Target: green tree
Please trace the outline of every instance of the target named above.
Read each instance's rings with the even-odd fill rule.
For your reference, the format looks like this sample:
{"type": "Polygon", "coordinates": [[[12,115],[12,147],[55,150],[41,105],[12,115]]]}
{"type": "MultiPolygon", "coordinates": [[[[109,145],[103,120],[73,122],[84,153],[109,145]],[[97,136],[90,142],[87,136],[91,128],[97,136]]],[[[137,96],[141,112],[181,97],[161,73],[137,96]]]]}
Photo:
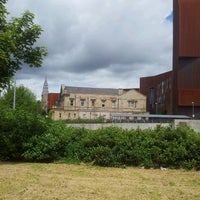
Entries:
{"type": "MultiPolygon", "coordinates": [[[[35,96],[34,93],[27,88],[22,85],[16,88],[16,99],[15,103],[17,111],[18,110],[23,110],[32,113],[41,113],[41,107],[40,102],[37,101],[35,96]]],[[[14,94],[14,87],[12,87],[7,90],[7,92],[1,97],[0,102],[0,107],[2,110],[2,108],[6,109],[13,108],[14,94]]]]}
{"type": "Polygon", "coordinates": [[[37,40],[40,36],[42,32],[41,27],[33,22],[34,20],[34,14],[28,11],[24,12],[21,17],[17,18],[12,17],[9,21],[8,16],[9,14],[5,6],[8,0],[1,0],[0,3],[0,89],[6,87],[10,80],[18,70],[20,70],[22,65],[26,65],[30,67],[41,67],[43,59],[43,57],[47,55],[47,51],[45,47],[40,47],[36,45],[37,40]]]}

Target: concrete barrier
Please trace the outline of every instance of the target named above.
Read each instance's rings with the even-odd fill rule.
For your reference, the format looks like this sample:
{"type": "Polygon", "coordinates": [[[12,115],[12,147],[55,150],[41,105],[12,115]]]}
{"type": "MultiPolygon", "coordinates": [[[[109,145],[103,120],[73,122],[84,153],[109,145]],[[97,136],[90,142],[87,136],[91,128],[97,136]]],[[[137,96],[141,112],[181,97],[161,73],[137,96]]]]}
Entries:
{"type": "MultiPolygon", "coordinates": [[[[139,128],[143,130],[148,128],[152,129],[156,128],[157,125],[160,125],[164,127],[171,125],[172,124],[166,123],[101,123],[97,124],[67,124],[67,126],[72,127],[79,127],[94,130],[101,128],[103,128],[113,126],[125,129],[135,129],[139,128]]],[[[174,120],[174,125],[175,127],[180,126],[185,127],[187,126],[191,128],[195,131],[200,133],[200,120],[174,120]]]]}
{"type": "Polygon", "coordinates": [[[200,134],[200,120],[175,120],[174,123],[175,127],[180,126],[184,127],[187,126],[194,130],[195,132],[199,132],[200,134]]]}
{"type": "Polygon", "coordinates": [[[165,126],[169,126],[169,124],[167,123],[159,124],[161,123],[103,123],[99,124],[67,124],[67,126],[72,127],[78,127],[94,130],[101,128],[103,128],[113,126],[125,129],[135,129],[139,128],[143,130],[146,129],[151,128],[149,129],[153,129],[158,125],[165,126]]]}

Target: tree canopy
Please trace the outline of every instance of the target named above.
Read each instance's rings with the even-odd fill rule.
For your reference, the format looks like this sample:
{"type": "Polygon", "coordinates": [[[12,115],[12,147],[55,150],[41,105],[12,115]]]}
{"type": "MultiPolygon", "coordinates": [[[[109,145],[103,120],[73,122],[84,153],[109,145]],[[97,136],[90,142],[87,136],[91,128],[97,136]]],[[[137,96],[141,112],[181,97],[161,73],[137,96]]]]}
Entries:
{"type": "Polygon", "coordinates": [[[21,17],[17,18],[13,17],[9,20],[8,19],[9,12],[7,10],[5,6],[8,0],[1,0],[0,3],[0,89],[5,87],[9,83],[10,79],[14,76],[17,71],[21,69],[22,65],[26,65],[30,67],[41,67],[43,59],[43,57],[47,55],[47,50],[45,47],[37,46],[36,43],[40,36],[43,30],[40,26],[34,23],[34,14],[28,11],[24,12],[21,17]]]}
{"type": "MultiPolygon", "coordinates": [[[[37,101],[35,96],[33,92],[27,88],[22,85],[20,85],[20,86],[16,88],[16,99],[15,101],[17,110],[23,110],[34,114],[35,113],[41,113],[41,106],[39,102],[37,101]]],[[[8,88],[6,92],[0,99],[0,109],[11,109],[13,108],[14,94],[14,87],[10,87],[12,88],[8,88]]]]}

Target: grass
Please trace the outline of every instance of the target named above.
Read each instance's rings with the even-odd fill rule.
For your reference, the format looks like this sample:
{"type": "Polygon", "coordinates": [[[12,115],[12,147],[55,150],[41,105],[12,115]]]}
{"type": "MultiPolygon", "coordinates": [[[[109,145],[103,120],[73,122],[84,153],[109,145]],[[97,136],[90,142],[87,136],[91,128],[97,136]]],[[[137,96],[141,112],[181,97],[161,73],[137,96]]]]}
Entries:
{"type": "Polygon", "coordinates": [[[60,164],[16,163],[10,163],[0,162],[0,200],[24,200],[22,199],[31,200],[46,200],[53,199],[58,200],[62,199],[77,200],[126,200],[143,199],[162,200],[172,199],[195,200],[200,199],[200,172],[196,171],[172,170],[168,170],[164,171],[152,169],[128,168],[104,168],[91,166],[82,164],[78,165],[60,164]]]}

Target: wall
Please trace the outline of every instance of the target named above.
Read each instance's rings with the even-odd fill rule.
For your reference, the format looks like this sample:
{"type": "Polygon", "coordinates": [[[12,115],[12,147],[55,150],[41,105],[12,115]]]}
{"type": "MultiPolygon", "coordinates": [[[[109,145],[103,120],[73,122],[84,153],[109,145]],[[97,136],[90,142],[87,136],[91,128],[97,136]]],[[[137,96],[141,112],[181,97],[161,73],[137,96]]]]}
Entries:
{"type": "Polygon", "coordinates": [[[199,46],[200,40],[200,36],[199,38],[200,30],[200,11],[199,13],[200,7],[200,1],[198,0],[179,0],[179,55],[182,57],[200,57],[200,44],[199,46]]]}
{"type": "Polygon", "coordinates": [[[103,128],[113,126],[125,129],[135,129],[139,128],[143,130],[146,129],[150,128],[153,129],[158,125],[167,126],[170,124],[166,123],[162,123],[164,124],[156,123],[101,123],[103,124],[99,123],[101,124],[67,124],[67,126],[72,127],[80,127],[93,130],[100,129],[98,128],[103,128]]]}
{"type": "MultiPolygon", "coordinates": [[[[67,126],[72,127],[80,127],[88,129],[95,130],[101,128],[103,128],[113,126],[125,129],[135,129],[139,128],[143,130],[146,129],[150,128],[152,129],[156,128],[157,125],[160,125],[164,127],[171,125],[167,123],[101,123],[99,124],[67,124],[67,126]]],[[[193,129],[195,131],[200,133],[200,120],[175,120],[174,123],[175,127],[179,126],[186,126],[186,125],[193,129]]]]}
{"type": "Polygon", "coordinates": [[[200,99],[199,101],[200,87],[199,77],[200,71],[200,36],[199,38],[200,32],[200,0],[174,0],[173,3],[173,97],[173,103],[172,101],[173,109],[173,114],[182,114],[186,115],[190,114],[191,110],[191,105],[193,101],[195,105],[195,119],[200,119],[200,99]]]}
{"type": "Polygon", "coordinates": [[[200,133],[200,120],[175,120],[175,127],[180,125],[181,126],[185,126],[186,125],[193,129],[195,131],[200,133]]]}
{"type": "Polygon", "coordinates": [[[172,101],[171,96],[172,98],[172,92],[171,88],[172,84],[172,71],[170,71],[157,75],[148,77],[144,77],[140,78],[140,92],[145,95],[146,95],[147,99],[146,103],[147,109],[147,111],[151,113],[152,114],[158,113],[161,114],[172,114],[172,101]],[[155,91],[152,93],[151,95],[151,91],[155,91]]]}

